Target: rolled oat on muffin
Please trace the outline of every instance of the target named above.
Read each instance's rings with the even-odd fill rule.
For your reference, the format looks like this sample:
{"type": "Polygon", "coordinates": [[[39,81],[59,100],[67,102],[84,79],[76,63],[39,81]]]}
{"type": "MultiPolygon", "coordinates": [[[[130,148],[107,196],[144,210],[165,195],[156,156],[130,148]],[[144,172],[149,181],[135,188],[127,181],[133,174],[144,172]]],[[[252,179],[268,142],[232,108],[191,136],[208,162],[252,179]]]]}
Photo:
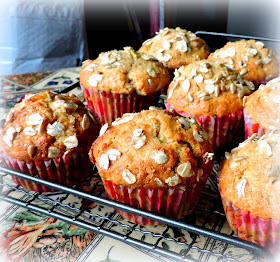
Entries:
{"type": "MultiPolygon", "coordinates": [[[[109,127],[104,129],[101,136],[94,142],[89,154],[92,162],[96,164],[105,187],[106,192],[109,198],[151,211],[160,214],[179,219],[190,213],[194,209],[207,179],[212,169],[213,152],[211,143],[206,133],[195,120],[179,116],[166,110],[147,110],[134,114],[125,114],[122,118],[118,119],[109,127]],[[146,201],[148,195],[150,200],[146,201]]],[[[122,211],[118,211],[124,217],[139,224],[150,225],[159,223],[122,211]]]]}
{"type": "Polygon", "coordinates": [[[170,28],[165,28],[160,30],[157,35],[152,38],[145,41],[140,48],[138,52],[143,52],[156,57],[160,61],[169,69],[175,69],[181,66],[189,64],[195,61],[201,60],[207,58],[209,54],[209,48],[205,41],[197,36],[193,33],[184,29],[178,27],[174,29],[170,28]]]}
{"type": "Polygon", "coordinates": [[[181,115],[185,116],[189,116],[196,119],[202,126],[208,134],[213,144],[214,152],[222,151],[229,147],[233,147],[244,140],[243,97],[250,94],[255,88],[253,83],[244,79],[237,71],[233,70],[217,61],[205,60],[201,60],[180,68],[175,71],[175,76],[168,88],[166,106],[168,110],[174,110],[181,115]]]}
{"type": "Polygon", "coordinates": [[[80,72],[80,83],[89,107],[93,112],[97,113],[100,118],[102,123],[106,123],[111,124],[116,118],[120,117],[125,113],[129,113],[138,112],[156,103],[160,92],[163,88],[169,84],[170,74],[163,64],[153,57],[143,53],[136,53],[132,47],[125,47],[124,50],[114,50],[102,53],[94,60],[88,60],[83,63],[80,72]]]}
{"type": "Polygon", "coordinates": [[[254,40],[253,39],[247,40],[242,39],[242,40],[234,42],[229,42],[223,47],[215,51],[209,55],[208,59],[220,61],[224,63],[228,66],[238,71],[246,80],[254,82],[255,86],[257,87],[261,84],[266,82],[274,78],[278,75],[279,69],[278,62],[276,57],[272,49],[266,48],[263,42],[254,40]]]}
{"type": "Polygon", "coordinates": [[[271,80],[265,85],[261,85],[258,90],[253,93],[244,99],[243,103],[244,107],[245,134],[245,139],[256,133],[260,136],[266,133],[275,132],[280,132],[280,78],[276,78],[271,80]]]}
{"type": "MultiPolygon", "coordinates": [[[[9,112],[4,118],[0,130],[0,156],[3,164],[9,167],[31,175],[37,175],[42,178],[47,180],[69,186],[72,186],[80,182],[92,171],[93,166],[90,161],[88,155],[88,151],[92,142],[99,136],[100,125],[80,100],[74,95],[57,94],[49,91],[46,91],[32,95],[26,95],[24,100],[16,105],[9,112]]],[[[52,190],[41,185],[21,179],[15,178],[16,182],[28,189],[36,191],[45,191],[52,190]]]]}
{"type": "Polygon", "coordinates": [[[270,249],[273,252],[279,252],[280,242],[280,169],[279,161],[280,149],[280,134],[267,134],[259,138],[254,134],[229,153],[226,153],[226,158],[221,166],[221,170],[218,176],[219,189],[227,219],[231,227],[240,238],[253,242],[270,249]]]}

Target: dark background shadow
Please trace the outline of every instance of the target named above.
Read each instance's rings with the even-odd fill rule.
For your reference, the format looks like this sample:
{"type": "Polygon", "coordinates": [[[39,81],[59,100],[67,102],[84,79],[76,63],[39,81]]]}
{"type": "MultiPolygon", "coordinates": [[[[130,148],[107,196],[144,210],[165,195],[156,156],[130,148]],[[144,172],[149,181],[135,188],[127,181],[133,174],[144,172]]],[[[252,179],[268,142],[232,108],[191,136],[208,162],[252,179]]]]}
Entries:
{"type": "MultiPolygon", "coordinates": [[[[150,22],[155,14],[150,12],[151,8],[157,6],[158,0],[127,1],[113,1],[103,0],[102,3],[89,0],[85,0],[85,17],[86,31],[89,55],[89,59],[95,59],[100,52],[108,51],[114,49],[121,49],[125,46],[131,46],[137,50],[141,45],[143,41],[149,38],[153,35],[150,28],[150,22]]],[[[228,7],[228,0],[203,1],[203,0],[180,1],[164,0],[164,6],[165,26],[173,28],[178,26],[193,32],[200,30],[219,32],[226,32],[227,27],[228,7]]],[[[215,43],[209,38],[213,43],[209,43],[211,50],[222,45],[216,37],[215,43]]]]}

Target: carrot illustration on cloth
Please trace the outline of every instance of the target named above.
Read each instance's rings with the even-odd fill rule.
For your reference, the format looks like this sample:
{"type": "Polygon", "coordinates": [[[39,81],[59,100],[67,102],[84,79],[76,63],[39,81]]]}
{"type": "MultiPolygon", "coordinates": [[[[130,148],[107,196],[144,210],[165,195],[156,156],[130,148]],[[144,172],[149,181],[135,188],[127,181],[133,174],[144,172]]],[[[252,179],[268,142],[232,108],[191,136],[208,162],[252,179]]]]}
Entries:
{"type": "Polygon", "coordinates": [[[2,256],[8,261],[19,261],[30,249],[36,241],[39,235],[52,223],[56,222],[56,218],[47,218],[46,222],[34,225],[26,225],[15,226],[9,229],[2,234],[0,242],[0,247],[2,250],[2,256]]]}

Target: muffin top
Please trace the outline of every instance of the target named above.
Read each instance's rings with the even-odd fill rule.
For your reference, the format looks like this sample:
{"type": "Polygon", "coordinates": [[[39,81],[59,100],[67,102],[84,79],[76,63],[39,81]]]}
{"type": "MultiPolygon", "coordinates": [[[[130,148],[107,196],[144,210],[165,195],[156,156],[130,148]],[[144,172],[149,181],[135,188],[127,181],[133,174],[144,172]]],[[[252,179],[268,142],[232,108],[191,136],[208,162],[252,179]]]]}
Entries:
{"type": "Polygon", "coordinates": [[[26,161],[31,160],[38,161],[43,160],[47,160],[61,156],[75,150],[89,150],[89,143],[91,144],[98,135],[100,128],[100,124],[98,124],[83,103],[74,95],[58,94],[48,91],[43,92],[31,95],[26,95],[23,101],[15,105],[1,121],[0,136],[0,147],[4,154],[13,158],[26,161]]]}
{"type": "Polygon", "coordinates": [[[277,76],[278,72],[278,63],[274,53],[271,49],[264,47],[264,43],[260,41],[250,40],[243,40],[238,41],[234,42],[229,42],[222,48],[217,50],[209,55],[208,59],[221,61],[233,69],[239,71],[242,76],[246,79],[250,81],[267,81],[277,76]]]}
{"type": "Polygon", "coordinates": [[[253,83],[242,78],[238,72],[228,67],[217,61],[205,60],[197,61],[189,65],[180,67],[179,69],[175,71],[175,76],[168,89],[167,98],[167,103],[171,105],[177,112],[183,111],[193,115],[197,114],[207,116],[221,116],[239,111],[243,108],[242,101],[243,96],[250,94],[255,87],[253,83]]]}
{"type": "Polygon", "coordinates": [[[106,131],[107,125],[101,128],[101,135],[93,144],[89,153],[91,161],[97,165],[101,177],[105,180],[109,180],[118,185],[134,187],[156,188],[190,184],[195,184],[200,180],[206,180],[212,168],[213,149],[206,133],[195,120],[188,118],[181,117],[174,113],[171,113],[166,110],[147,110],[134,114],[126,114],[121,118],[115,121],[106,131]]]}
{"type": "Polygon", "coordinates": [[[280,129],[280,117],[279,119],[280,111],[280,78],[275,78],[267,83],[266,85],[261,85],[258,90],[253,93],[244,99],[244,107],[247,113],[248,113],[255,123],[259,123],[260,127],[267,129],[267,130],[280,129]]]}
{"type": "Polygon", "coordinates": [[[100,53],[97,59],[84,61],[80,71],[80,81],[84,88],[120,94],[129,94],[135,91],[140,95],[144,96],[158,91],[168,85],[170,80],[170,75],[167,69],[155,57],[142,53],[136,53],[132,47],[125,47],[124,50],[114,50],[107,52],[100,53]]]}
{"type": "Polygon", "coordinates": [[[208,46],[204,40],[198,37],[193,33],[184,29],[178,27],[174,29],[168,28],[161,29],[158,34],[152,38],[145,41],[139,50],[140,51],[154,56],[165,65],[169,69],[175,69],[180,67],[180,66],[189,64],[195,61],[207,58],[210,52],[208,46]]]}
{"type": "Polygon", "coordinates": [[[280,166],[279,162],[280,148],[280,134],[271,134],[262,136],[259,140],[255,134],[231,151],[231,154],[226,153],[226,159],[222,165],[219,177],[219,182],[221,194],[226,198],[227,202],[232,202],[234,206],[246,211],[251,212],[253,216],[258,216],[264,219],[273,218],[271,219],[280,220],[280,166]]]}

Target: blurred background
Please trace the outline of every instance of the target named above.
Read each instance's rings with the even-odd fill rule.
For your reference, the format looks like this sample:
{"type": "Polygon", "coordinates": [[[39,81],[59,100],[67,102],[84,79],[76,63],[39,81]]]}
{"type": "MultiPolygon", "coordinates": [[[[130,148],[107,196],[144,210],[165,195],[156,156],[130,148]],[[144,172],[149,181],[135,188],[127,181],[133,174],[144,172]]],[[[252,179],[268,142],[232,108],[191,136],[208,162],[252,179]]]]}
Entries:
{"type": "MultiPolygon", "coordinates": [[[[251,0],[181,0],[105,0],[99,1],[87,0],[2,0],[0,12],[0,75],[15,74],[51,70],[62,68],[80,66],[83,60],[96,58],[100,52],[116,49],[121,49],[125,46],[132,46],[137,50],[145,39],[152,37],[159,29],[166,27],[174,28],[178,26],[193,32],[202,31],[229,33],[270,38],[280,39],[280,30],[279,5],[278,0],[255,1],[251,0]]],[[[212,51],[221,45],[224,39],[217,37],[200,36],[209,44],[212,51]]],[[[275,43],[266,44],[276,51],[280,52],[279,44],[275,43]]]]}

